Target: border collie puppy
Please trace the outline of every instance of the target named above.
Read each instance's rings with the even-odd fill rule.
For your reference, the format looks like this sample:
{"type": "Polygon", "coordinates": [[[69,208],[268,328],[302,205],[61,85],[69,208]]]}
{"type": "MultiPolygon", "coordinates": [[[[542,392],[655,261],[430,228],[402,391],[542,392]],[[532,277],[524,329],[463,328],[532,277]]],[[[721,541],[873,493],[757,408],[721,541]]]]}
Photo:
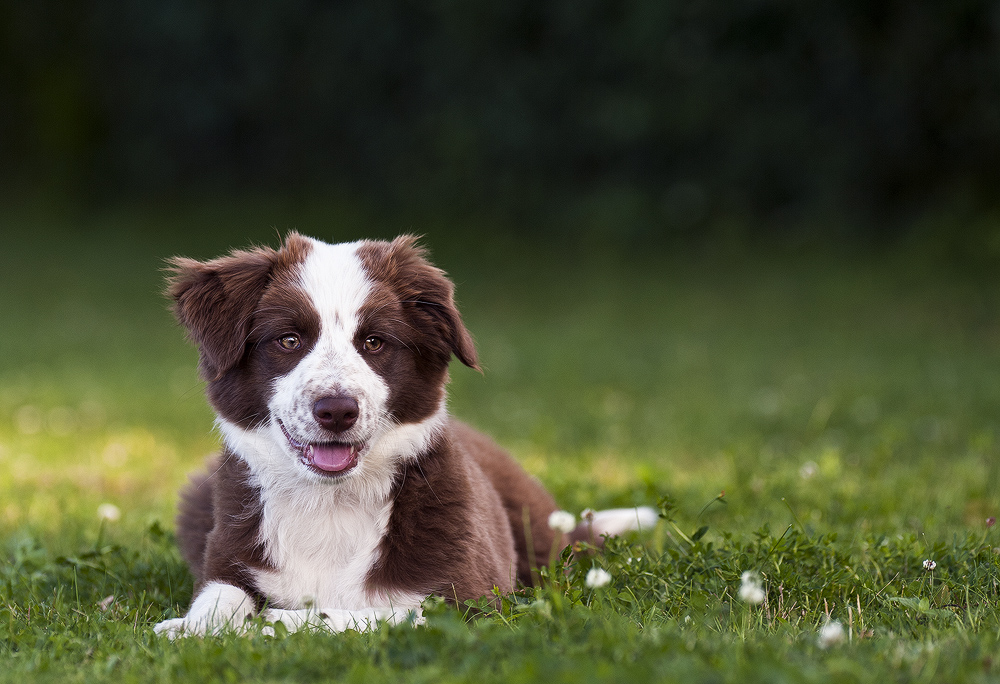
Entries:
{"type": "Polygon", "coordinates": [[[173,258],[168,288],[176,315],[200,350],[200,371],[224,442],[220,456],[182,494],[177,528],[181,551],[195,577],[195,597],[185,617],[162,621],[154,629],[171,637],[240,629],[247,618],[257,614],[295,629],[307,624],[336,631],[418,619],[421,601],[433,594],[458,602],[532,583],[532,564],[547,560],[552,546],[656,524],[651,508],[604,511],[558,540],[547,521],[556,506],[551,496],[490,439],[448,416],[445,390],[451,356],[478,370],[477,352],[453,300],[453,284],[429,262],[412,237],[331,245],[292,232],[279,250],[258,247],[205,262],[173,258]]]}

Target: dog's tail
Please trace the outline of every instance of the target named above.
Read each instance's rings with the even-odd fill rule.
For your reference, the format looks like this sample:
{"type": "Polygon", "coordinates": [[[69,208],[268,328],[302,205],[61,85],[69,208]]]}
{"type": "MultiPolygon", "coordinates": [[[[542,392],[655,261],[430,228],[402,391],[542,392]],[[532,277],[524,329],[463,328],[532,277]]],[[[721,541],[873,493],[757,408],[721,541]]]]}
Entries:
{"type": "Polygon", "coordinates": [[[618,535],[631,531],[651,530],[656,524],[659,516],[656,510],[650,507],[644,507],[608,509],[599,511],[584,511],[581,515],[582,520],[568,536],[571,542],[585,542],[598,546],[602,546],[605,537],[618,535]]]}

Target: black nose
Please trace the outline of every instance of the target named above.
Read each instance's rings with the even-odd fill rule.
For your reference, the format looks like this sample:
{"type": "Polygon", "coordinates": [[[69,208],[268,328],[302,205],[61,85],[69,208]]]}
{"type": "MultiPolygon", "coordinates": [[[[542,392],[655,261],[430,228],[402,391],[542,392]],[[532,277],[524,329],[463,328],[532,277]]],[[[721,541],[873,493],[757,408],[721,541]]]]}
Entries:
{"type": "Polygon", "coordinates": [[[339,433],[347,430],[354,425],[359,415],[359,406],[354,398],[346,396],[326,396],[316,401],[313,408],[314,417],[321,426],[327,430],[339,433]]]}

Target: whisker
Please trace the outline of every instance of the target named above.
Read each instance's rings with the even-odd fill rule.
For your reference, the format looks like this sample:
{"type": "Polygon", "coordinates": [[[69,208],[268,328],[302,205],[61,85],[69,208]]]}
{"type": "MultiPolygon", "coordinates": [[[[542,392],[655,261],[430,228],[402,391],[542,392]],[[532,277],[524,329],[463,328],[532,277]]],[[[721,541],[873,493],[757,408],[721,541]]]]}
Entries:
{"type": "Polygon", "coordinates": [[[446,305],[441,303],[422,300],[401,300],[400,303],[423,304],[423,305],[436,306],[442,308],[446,308],[446,305]]]}
{"type": "Polygon", "coordinates": [[[444,504],[433,489],[432,485],[429,479],[426,474],[423,470],[419,459],[415,461],[416,468],[417,467],[424,479],[426,483],[428,488],[434,496],[438,503],[443,506],[444,504]]]}

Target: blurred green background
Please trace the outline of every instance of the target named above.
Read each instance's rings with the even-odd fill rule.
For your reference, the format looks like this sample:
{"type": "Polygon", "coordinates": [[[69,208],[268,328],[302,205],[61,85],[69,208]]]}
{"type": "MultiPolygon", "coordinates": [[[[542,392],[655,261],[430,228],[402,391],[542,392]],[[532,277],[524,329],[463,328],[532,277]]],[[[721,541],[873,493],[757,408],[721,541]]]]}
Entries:
{"type": "Polygon", "coordinates": [[[961,526],[997,513],[1000,208],[1000,13],[995,2],[695,1],[437,3],[294,0],[281,2],[0,2],[0,529],[94,530],[96,504],[114,501],[137,526],[170,518],[177,487],[216,445],[190,347],[166,310],[160,272],[169,255],[209,257],[295,229],[330,241],[416,232],[458,284],[458,299],[480,347],[486,375],[454,368],[452,409],[500,439],[570,507],[648,503],[669,492],[690,517],[724,489],[730,530],[797,514],[807,523],[902,529],[961,526]]]}

